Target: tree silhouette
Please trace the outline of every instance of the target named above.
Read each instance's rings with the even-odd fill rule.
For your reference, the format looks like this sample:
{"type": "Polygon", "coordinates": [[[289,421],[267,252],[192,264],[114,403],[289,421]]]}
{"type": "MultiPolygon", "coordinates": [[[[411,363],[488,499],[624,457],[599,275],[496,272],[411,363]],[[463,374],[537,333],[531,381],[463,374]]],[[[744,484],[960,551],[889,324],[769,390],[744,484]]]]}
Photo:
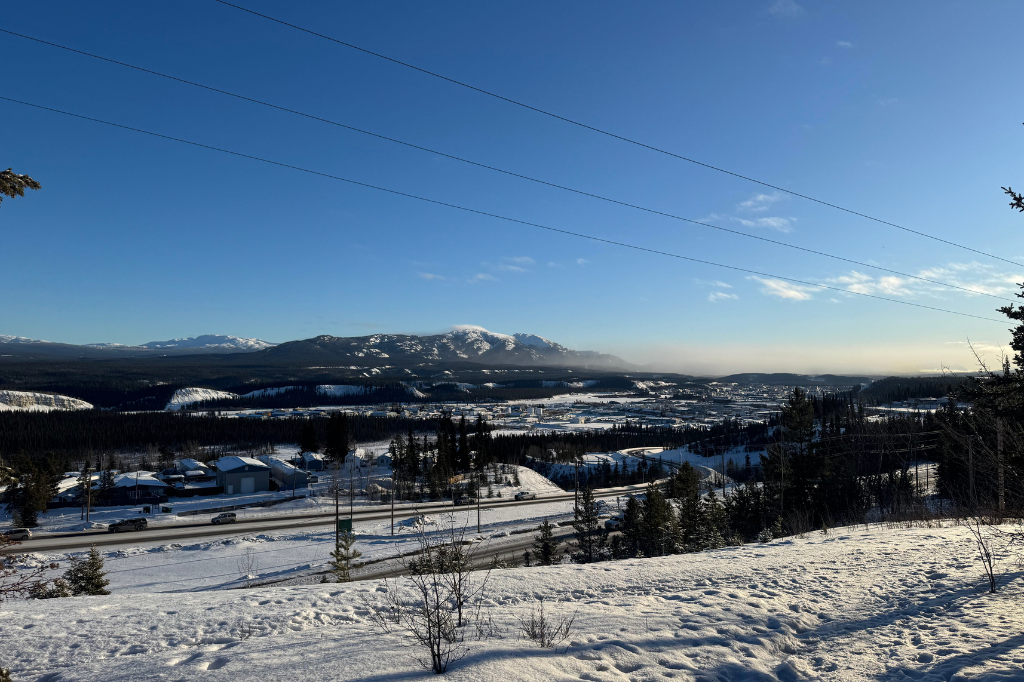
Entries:
{"type": "Polygon", "coordinates": [[[28,175],[21,175],[13,172],[11,167],[4,171],[0,171],[0,202],[2,202],[4,195],[13,198],[17,196],[24,196],[25,189],[30,189],[37,190],[41,188],[40,184],[28,175]]]}

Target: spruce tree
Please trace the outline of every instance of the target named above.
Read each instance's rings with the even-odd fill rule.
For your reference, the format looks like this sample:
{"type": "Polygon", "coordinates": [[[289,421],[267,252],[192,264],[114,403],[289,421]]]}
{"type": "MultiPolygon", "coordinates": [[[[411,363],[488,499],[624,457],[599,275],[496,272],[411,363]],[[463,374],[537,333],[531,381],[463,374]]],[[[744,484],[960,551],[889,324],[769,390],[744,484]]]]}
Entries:
{"type": "Polygon", "coordinates": [[[540,527],[540,534],[536,536],[533,544],[534,552],[539,565],[548,566],[553,564],[554,560],[560,540],[555,538],[553,535],[552,527],[549,523],[546,517],[540,527]]]}
{"type": "Polygon", "coordinates": [[[335,575],[338,582],[347,582],[351,580],[350,570],[352,561],[362,556],[360,552],[353,547],[355,540],[355,536],[354,532],[348,531],[343,531],[338,534],[335,550],[329,555],[332,557],[331,564],[331,570],[335,575]]]}
{"type": "Polygon", "coordinates": [[[347,416],[340,412],[333,412],[327,421],[324,454],[332,462],[344,463],[350,448],[350,440],[347,416]]]}
{"type": "Polygon", "coordinates": [[[105,577],[104,560],[93,544],[87,558],[72,557],[69,569],[64,573],[63,578],[71,592],[72,596],[83,596],[110,595],[109,591],[105,589],[109,582],[105,577]]]}
{"type": "Polygon", "coordinates": [[[316,430],[312,420],[307,420],[303,425],[300,434],[300,439],[299,448],[301,453],[315,453],[319,451],[320,447],[317,437],[316,430]]]}
{"type": "Polygon", "coordinates": [[[589,485],[581,490],[578,503],[574,509],[574,519],[573,526],[575,533],[577,551],[573,553],[573,559],[578,563],[590,563],[598,560],[600,551],[604,543],[599,522],[597,506],[594,499],[593,489],[589,485]]]}

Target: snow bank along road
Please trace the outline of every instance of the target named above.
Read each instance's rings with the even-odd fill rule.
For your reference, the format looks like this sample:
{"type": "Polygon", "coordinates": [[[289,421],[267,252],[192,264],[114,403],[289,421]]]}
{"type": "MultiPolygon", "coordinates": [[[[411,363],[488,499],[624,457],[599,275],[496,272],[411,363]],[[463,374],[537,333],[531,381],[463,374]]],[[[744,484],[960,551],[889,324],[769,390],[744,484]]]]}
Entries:
{"type": "MultiPolygon", "coordinates": [[[[1001,567],[1010,570],[999,593],[986,593],[971,537],[963,528],[842,530],[827,537],[822,534],[694,554],[593,564],[492,571],[482,611],[494,621],[496,637],[479,640],[469,631],[469,656],[451,665],[447,679],[461,682],[685,680],[803,681],[918,680],[929,682],[1024,679],[1024,585],[1012,562],[1001,556],[1001,567]],[[558,649],[541,649],[521,638],[518,618],[530,612],[543,597],[547,616],[578,615],[572,636],[558,649]]],[[[2,658],[14,679],[71,682],[132,682],[143,679],[231,681],[291,679],[306,682],[365,680],[373,682],[436,679],[417,664],[421,651],[399,634],[380,634],[370,625],[362,598],[374,599],[379,585],[367,582],[177,594],[141,594],[7,602],[3,605],[2,658]]]]}
{"type": "MultiPolygon", "coordinates": [[[[85,549],[94,544],[98,546],[139,544],[211,537],[222,537],[240,534],[329,525],[334,523],[333,506],[330,513],[272,516],[253,519],[241,519],[235,524],[220,525],[204,524],[178,525],[164,528],[158,527],[136,532],[116,533],[90,531],[64,534],[30,540],[9,550],[17,553],[85,549]]],[[[488,508],[542,504],[573,499],[573,492],[540,496],[533,500],[516,501],[512,499],[501,500],[497,499],[481,500],[481,505],[488,508]]],[[[395,513],[396,521],[423,513],[434,513],[454,509],[451,503],[412,504],[396,504],[395,513]]],[[[371,509],[364,507],[354,511],[354,519],[358,521],[386,519],[391,515],[390,507],[382,505],[371,509]]],[[[596,490],[595,497],[600,498],[616,497],[643,491],[646,487],[638,485],[596,490]]],[[[342,517],[347,518],[347,508],[342,505],[342,517]]],[[[457,507],[458,510],[465,511],[475,508],[457,507]]]]}

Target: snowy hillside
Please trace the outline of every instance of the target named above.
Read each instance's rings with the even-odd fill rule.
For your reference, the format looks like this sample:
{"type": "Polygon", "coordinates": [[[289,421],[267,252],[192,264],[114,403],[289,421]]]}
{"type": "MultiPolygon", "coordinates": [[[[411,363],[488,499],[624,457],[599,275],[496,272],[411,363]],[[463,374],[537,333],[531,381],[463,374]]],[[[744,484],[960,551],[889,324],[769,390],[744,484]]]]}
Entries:
{"type": "Polygon", "coordinates": [[[46,412],[54,410],[86,410],[93,409],[93,405],[81,400],[62,395],[27,392],[0,390],[0,411],[23,411],[46,412]]]}
{"type": "MultiPolygon", "coordinates": [[[[469,656],[451,665],[446,679],[465,681],[630,680],[925,680],[1021,680],[1024,660],[1024,615],[1019,607],[1024,589],[1015,571],[997,594],[985,593],[970,535],[961,527],[923,529],[842,529],[828,538],[821,534],[695,554],[594,564],[496,570],[491,575],[481,613],[493,621],[492,636],[481,639],[468,629],[469,656]],[[571,636],[557,649],[540,649],[521,635],[519,620],[542,600],[549,617],[577,616],[571,636]]],[[[416,662],[421,651],[400,634],[381,634],[370,625],[363,599],[379,597],[377,582],[168,594],[136,594],[4,603],[3,660],[15,680],[126,682],[144,679],[203,680],[392,680],[435,679],[416,662]]]]}
{"type": "Polygon", "coordinates": [[[165,407],[165,410],[174,411],[179,410],[189,405],[200,402],[236,398],[239,396],[233,393],[203,388],[183,388],[177,390],[173,395],[165,407]]]}

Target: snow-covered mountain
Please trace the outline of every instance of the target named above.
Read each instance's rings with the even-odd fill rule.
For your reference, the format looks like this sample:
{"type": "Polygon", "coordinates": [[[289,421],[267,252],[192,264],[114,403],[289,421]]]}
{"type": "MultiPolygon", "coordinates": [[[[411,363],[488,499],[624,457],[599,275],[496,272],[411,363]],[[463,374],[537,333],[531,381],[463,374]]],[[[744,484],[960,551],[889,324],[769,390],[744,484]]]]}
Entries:
{"type": "Polygon", "coordinates": [[[603,368],[626,367],[628,363],[616,357],[591,351],[576,351],[536,335],[521,333],[511,335],[493,332],[474,326],[459,326],[444,334],[422,336],[394,334],[378,334],[361,337],[337,337],[325,335],[305,340],[284,343],[263,352],[265,358],[280,361],[341,362],[348,364],[363,364],[370,360],[379,361],[392,366],[401,366],[458,362],[493,365],[525,365],[603,368]]]}
{"type": "Polygon", "coordinates": [[[219,349],[226,350],[251,351],[263,350],[276,345],[256,338],[245,338],[229,335],[213,335],[209,334],[195,337],[173,339],[165,341],[152,341],[143,344],[139,347],[156,350],[175,349],[219,349]]]}
{"type": "Polygon", "coordinates": [[[232,353],[260,351],[276,345],[259,339],[239,337],[230,335],[205,335],[161,341],[153,341],[139,345],[133,345],[108,342],[77,345],[37,340],[26,337],[0,334],[0,358],[6,356],[41,359],[54,358],[105,358],[126,356],[135,357],[150,353],[168,355],[178,355],[200,353],[232,353]]]}

